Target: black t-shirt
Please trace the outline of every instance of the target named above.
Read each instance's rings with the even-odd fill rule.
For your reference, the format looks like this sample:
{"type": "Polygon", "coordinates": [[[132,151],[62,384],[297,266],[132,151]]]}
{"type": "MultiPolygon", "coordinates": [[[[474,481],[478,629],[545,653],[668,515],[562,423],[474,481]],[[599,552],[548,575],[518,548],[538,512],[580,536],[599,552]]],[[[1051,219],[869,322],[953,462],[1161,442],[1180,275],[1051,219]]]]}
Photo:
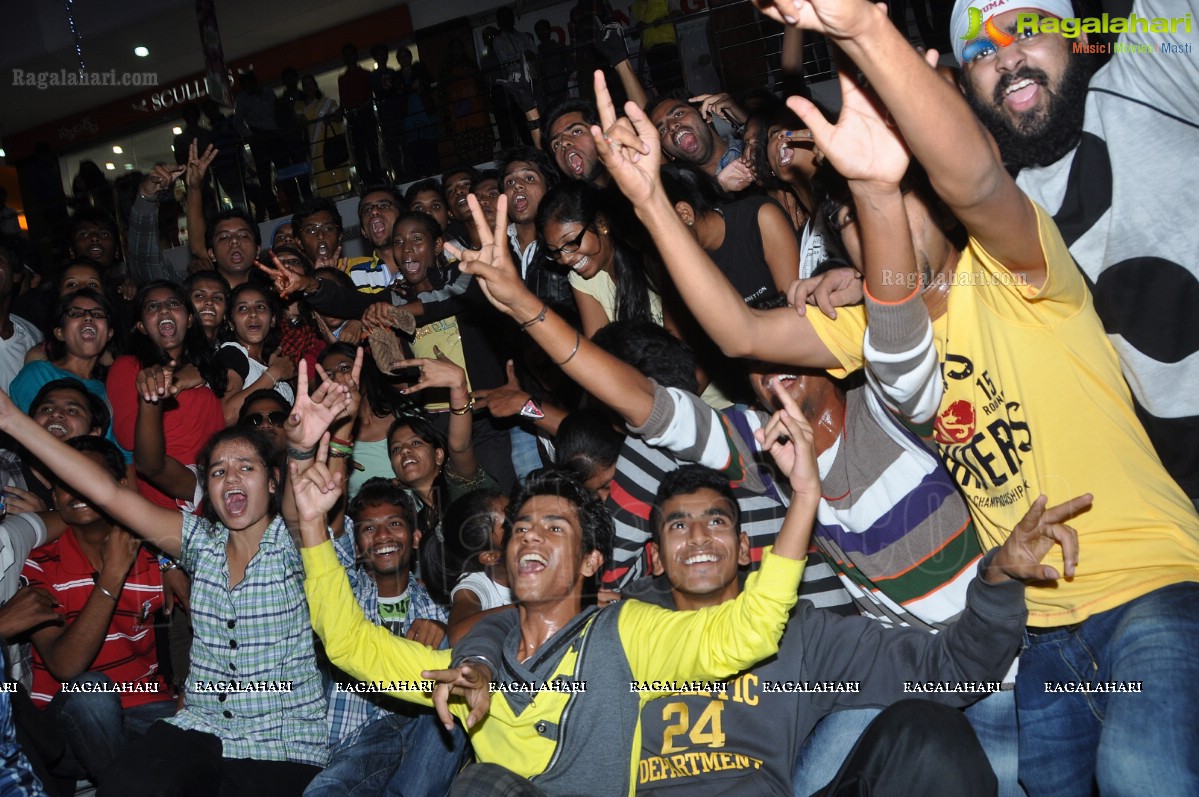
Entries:
{"type": "Polygon", "coordinates": [[[725,235],[721,245],[709,253],[712,259],[746,302],[774,293],[776,289],[772,275],[765,259],[763,240],[758,223],[758,213],[763,205],[774,204],[774,200],[760,195],[752,195],[726,204],[721,209],[725,224],[725,235]]]}

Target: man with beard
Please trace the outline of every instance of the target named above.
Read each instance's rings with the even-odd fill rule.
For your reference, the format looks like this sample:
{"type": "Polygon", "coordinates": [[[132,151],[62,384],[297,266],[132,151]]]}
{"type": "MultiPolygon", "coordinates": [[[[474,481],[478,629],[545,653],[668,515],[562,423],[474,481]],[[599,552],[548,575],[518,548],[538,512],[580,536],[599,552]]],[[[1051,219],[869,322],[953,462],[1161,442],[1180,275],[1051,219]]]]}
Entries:
{"type": "MultiPolygon", "coordinates": [[[[1137,412],[1165,466],[1193,501],[1199,502],[1199,335],[1193,319],[1199,314],[1199,225],[1178,222],[1178,208],[1189,213],[1199,199],[1193,177],[1199,170],[1199,67],[1192,55],[1171,53],[1173,47],[1190,47],[1188,34],[1134,30],[1121,35],[1121,45],[1149,44],[1159,48],[1154,54],[1120,52],[1096,72],[1094,54],[1072,53],[1072,46],[1092,43],[1085,32],[1072,39],[1054,33],[1017,32],[1017,15],[1035,12],[1064,18],[1073,16],[1069,0],[1038,0],[1033,8],[1024,0],[958,0],[953,12],[951,36],[962,71],[962,86],[972,107],[997,140],[1005,162],[1027,194],[1052,213],[1075,260],[1088,279],[1098,312],[1134,395],[1137,412]],[[984,47],[966,62],[965,55],[974,43],[962,41],[973,9],[990,16],[998,29],[1017,36],[1011,45],[984,47]]],[[[1197,10],[1193,0],[1185,4],[1136,0],[1131,11],[1143,21],[1197,10]]]]}
{"type": "Polygon", "coordinates": [[[230,209],[217,214],[205,230],[205,242],[209,257],[220,274],[234,287],[248,281],[261,244],[261,235],[257,224],[241,209],[230,209]]]}
{"type": "Polygon", "coordinates": [[[724,190],[734,192],[746,189],[753,183],[753,175],[742,160],[741,141],[735,140],[730,144],[718,135],[714,127],[708,123],[697,109],[684,100],[668,98],[649,105],[646,109],[646,113],[658,130],[664,153],[672,160],[691,164],[715,178],[724,190]]]}

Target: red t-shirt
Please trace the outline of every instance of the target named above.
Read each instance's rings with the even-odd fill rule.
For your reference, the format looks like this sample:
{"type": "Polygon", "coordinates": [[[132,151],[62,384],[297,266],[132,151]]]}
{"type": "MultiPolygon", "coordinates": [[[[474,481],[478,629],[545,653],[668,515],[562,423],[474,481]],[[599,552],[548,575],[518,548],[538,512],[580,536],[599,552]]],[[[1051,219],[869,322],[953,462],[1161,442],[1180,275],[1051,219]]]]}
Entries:
{"type": "MultiPolygon", "coordinates": [[[[118,685],[140,684],[139,690],[120,693],[121,705],[126,708],[171,698],[169,687],[159,673],[154,616],[163,603],[161,570],[155,557],[144,549],[139,552],[121,592],[104,641],[88,670],[102,672],[118,685]]],[[[59,539],[34,550],[26,562],[23,573],[31,585],[45,587],[60,605],[67,626],[75,621],[95,588],[96,572],[80,547],[72,528],[68,528],[59,539]]],[[[42,657],[35,648],[33,652],[33,680],[31,696],[36,705],[45,706],[63,686],[48,670],[42,657]]]]}
{"type": "MultiPolygon", "coordinates": [[[[166,403],[163,418],[166,454],[186,466],[195,464],[197,455],[211,436],[225,427],[221,402],[207,385],[184,391],[166,403]]],[[[136,378],[141,368],[140,363],[131,355],[123,355],[116,360],[109,371],[106,384],[109,399],[113,409],[113,431],[118,442],[127,450],[134,451],[134,437],[139,401],[136,388],[136,378]]],[[[158,490],[143,479],[138,479],[138,492],[157,505],[177,510],[180,506],[174,499],[158,490]]]]}

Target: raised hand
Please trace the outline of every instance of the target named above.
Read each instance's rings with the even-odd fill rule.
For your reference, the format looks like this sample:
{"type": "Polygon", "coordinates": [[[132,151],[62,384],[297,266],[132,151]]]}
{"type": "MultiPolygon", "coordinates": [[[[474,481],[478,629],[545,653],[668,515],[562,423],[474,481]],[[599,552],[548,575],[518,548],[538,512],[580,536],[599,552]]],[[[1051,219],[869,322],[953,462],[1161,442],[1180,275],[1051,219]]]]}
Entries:
{"type": "Polygon", "coordinates": [[[839,63],[838,78],[843,102],[836,125],[828,123],[818,108],[807,98],[792,96],[787,101],[788,107],[797,113],[807,126],[818,148],[837,171],[848,180],[868,181],[898,186],[907,170],[910,158],[906,143],[874,93],[858,85],[847,64],[839,63]]]}
{"type": "Polygon", "coordinates": [[[470,710],[465,724],[468,729],[472,728],[488,714],[491,699],[489,686],[492,675],[489,669],[481,663],[466,663],[457,668],[421,672],[422,678],[433,680],[438,683],[433,692],[433,700],[436,711],[444,726],[449,730],[453,728],[453,719],[448,707],[448,702],[452,694],[462,696],[470,710]]]}
{"type": "Polygon", "coordinates": [[[724,92],[703,94],[689,98],[688,102],[695,103],[700,103],[699,112],[707,121],[712,121],[715,116],[721,116],[732,124],[739,125],[745,121],[745,113],[730,95],[724,92]]]}
{"type": "Polygon", "coordinates": [[[752,0],[754,5],[765,15],[784,25],[822,32],[831,38],[837,39],[854,38],[872,19],[871,14],[880,14],[885,19],[887,15],[885,3],[874,4],[866,0],[752,0]]]}
{"type": "Polygon", "coordinates": [[[772,384],[781,407],[763,428],[755,431],[755,436],[762,448],[768,451],[782,472],[787,473],[793,493],[792,503],[807,500],[814,504],[819,500],[821,494],[813,431],[798,406],[779,381],[772,384]]]}
{"type": "Polygon", "coordinates": [[[174,182],[184,171],[185,167],[181,166],[170,167],[159,162],[143,180],[139,187],[139,192],[143,198],[154,199],[162,191],[170,187],[174,182]]]}
{"type": "Polygon", "coordinates": [[[416,384],[406,386],[401,392],[407,394],[430,388],[448,388],[465,394],[467,383],[465,373],[462,368],[445,356],[440,350],[435,347],[436,359],[420,358],[399,360],[393,365],[392,371],[414,367],[419,368],[420,376],[416,384]]]}
{"type": "Polygon", "coordinates": [[[349,388],[332,379],[326,379],[309,397],[307,364],[302,361],[299,366],[295,401],[290,415],[285,425],[285,429],[289,445],[300,450],[307,451],[316,446],[329,426],[346,411],[350,403],[349,388]]]}
{"type": "Polygon", "coordinates": [[[1008,578],[1025,581],[1053,581],[1063,577],[1073,578],[1077,566],[1079,550],[1077,532],[1064,522],[1089,509],[1093,499],[1092,494],[1084,494],[1059,505],[1047,508],[1047,496],[1040,495],[992,559],[984,577],[987,581],[995,582],[1008,578]],[[1055,545],[1061,545],[1064,574],[1051,567],[1040,563],[1055,545]]]}
{"type": "Polygon", "coordinates": [[[318,362],[316,369],[323,382],[333,381],[347,389],[348,393],[348,404],[340,417],[345,418],[356,418],[362,398],[360,388],[364,349],[360,345],[356,349],[354,361],[348,372],[339,370],[330,375],[318,362]]]}
{"type": "Polygon", "coordinates": [[[446,250],[459,259],[461,271],[476,277],[487,299],[498,309],[522,322],[538,312],[542,304],[526,287],[515,266],[508,244],[507,231],[508,221],[506,196],[502,194],[497,199],[494,229],[489,225],[475,195],[471,194],[466,198],[480,239],[480,248],[476,250],[460,248],[446,243],[446,250]]]}
{"type": "Polygon", "coordinates": [[[318,256],[315,261],[314,265],[314,269],[328,267],[337,268],[341,257],[342,247],[339,245],[331,255],[318,256]]]}
{"type": "Polygon", "coordinates": [[[160,399],[174,396],[178,391],[174,376],[176,361],[172,359],[166,366],[155,365],[142,369],[136,376],[136,388],[139,396],[147,403],[157,403],[160,399]]]}
{"type": "Polygon", "coordinates": [[[314,462],[301,473],[296,462],[289,462],[289,479],[299,518],[301,523],[326,522],[327,515],[337,503],[343,492],[344,475],[340,472],[332,473],[328,467],[329,435],[324,433],[320,441],[314,462]]]}
{"type": "Polygon", "coordinates": [[[848,267],[832,268],[818,276],[797,280],[788,288],[787,295],[788,301],[800,316],[805,316],[807,304],[815,305],[831,319],[837,318],[837,307],[852,305],[861,303],[864,297],[863,282],[859,273],[853,269],[848,267]]]}
{"type": "Polygon", "coordinates": [[[409,335],[415,334],[416,325],[415,318],[405,307],[382,301],[370,305],[364,312],[361,319],[363,327],[369,332],[377,330],[390,331],[397,328],[409,335]]]}
{"type": "Polygon", "coordinates": [[[507,378],[506,384],[493,389],[473,391],[472,396],[475,400],[475,409],[487,409],[494,418],[510,417],[518,415],[522,409],[532,396],[522,388],[515,372],[513,361],[508,359],[506,366],[507,378]]]}
{"type": "Polygon", "coordinates": [[[641,108],[631,102],[626,103],[625,109],[627,116],[619,119],[602,71],[597,70],[594,77],[595,92],[600,121],[600,126],[592,126],[591,131],[600,158],[621,190],[635,205],[649,200],[656,191],[661,191],[660,170],[662,161],[660,140],[657,130],[641,108]]]}
{"type": "Polygon", "coordinates": [[[141,540],[119,527],[114,527],[106,540],[101,553],[103,562],[101,569],[102,573],[117,578],[123,583],[140,550],[141,540]]]}
{"type": "Polygon", "coordinates": [[[281,299],[287,299],[294,293],[301,293],[313,291],[317,286],[316,278],[303,275],[293,271],[282,265],[273,251],[269,250],[264,250],[274,265],[269,266],[260,261],[255,261],[255,266],[270,278],[276,291],[281,299]]]}
{"type": "Polygon", "coordinates": [[[189,191],[202,189],[204,177],[219,151],[210,144],[201,156],[198,152],[198,141],[194,138],[189,145],[188,158],[185,169],[184,181],[189,191]]]}

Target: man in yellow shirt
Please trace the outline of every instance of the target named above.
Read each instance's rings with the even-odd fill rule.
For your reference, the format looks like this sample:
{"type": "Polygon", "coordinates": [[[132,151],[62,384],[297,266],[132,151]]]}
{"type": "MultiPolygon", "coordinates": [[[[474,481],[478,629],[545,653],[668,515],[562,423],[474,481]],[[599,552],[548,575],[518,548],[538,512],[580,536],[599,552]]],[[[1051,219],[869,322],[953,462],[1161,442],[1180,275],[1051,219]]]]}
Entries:
{"type": "MultiPolygon", "coordinates": [[[[601,503],[572,476],[552,469],[533,473],[513,500],[503,549],[519,613],[519,627],[505,637],[503,660],[492,667],[499,681],[485,721],[465,703],[453,702],[449,709],[468,726],[478,761],[502,765],[550,794],[631,794],[638,756],[640,708],[653,694],[629,689],[630,682],[714,680],[728,676],[776,652],[778,641],[796,595],[820,491],[810,428],[792,404],[793,414],[781,410],[766,431],[765,444],[791,478],[794,493],[791,510],[773,547],[737,599],[700,612],[673,612],[638,602],[584,608],[584,586],[598,574],[611,541],[612,524],[601,503]]],[[[331,662],[349,674],[409,702],[432,705],[430,678],[450,665],[452,655],[397,637],[365,620],[327,538],[326,515],[341,495],[341,479],[330,476],[325,446],[318,452],[291,451],[293,481],[313,623],[331,662]],[[301,474],[296,462],[315,455],[318,461],[301,474]]],[[[507,258],[507,247],[483,247],[507,258]]]]}
{"type": "MultiPolygon", "coordinates": [[[[926,336],[934,372],[936,435],[942,455],[968,499],[984,539],[996,539],[1047,494],[1059,500],[1088,491],[1096,496],[1092,509],[1073,519],[1084,555],[1074,578],[1029,586],[1029,647],[1021,657],[1017,684],[1022,780],[1033,794],[1090,794],[1093,781],[1111,793],[1136,793],[1145,782],[1194,794],[1199,774],[1187,751],[1199,748],[1199,551],[1199,515],[1157,458],[1134,412],[1129,391],[1084,285],[1052,220],[1021,193],[958,91],[926,66],[880,10],[863,0],[826,0],[796,8],[787,2],[766,11],[780,21],[820,30],[835,40],[866,74],[937,193],[897,190],[905,169],[880,178],[873,149],[893,133],[884,119],[830,128],[808,103],[791,100],[825,151],[856,148],[859,156],[841,160],[859,216],[888,214],[890,235],[873,237],[846,212],[843,236],[851,258],[903,275],[870,306],[872,329],[887,316],[886,307],[927,306],[932,327],[913,326],[910,314],[896,321],[912,346],[926,336]],[[963,251],[947,232],[957,220],[971,238],[963,251]],[[1138,684],[1143,694],[1118,689],[1138,684]]],[[[684,300],[725,354],[831,369],[850,369],[895,352],[863,343],[865,313],[842,307],[835,322],[786,310],[756,314],[718,280],[706,257],[688,242],[656,180],[657,136],[643,115],[629,111],[637,127],[623,120],[604,131],[614,144],[599,147],[610,173],[645,221],[684,300]]],[[[852,80],[841,80],[846,104],[862,93],[852,80]]],[[[917,384],[904,399],[927,399],[917,384]]]]}

